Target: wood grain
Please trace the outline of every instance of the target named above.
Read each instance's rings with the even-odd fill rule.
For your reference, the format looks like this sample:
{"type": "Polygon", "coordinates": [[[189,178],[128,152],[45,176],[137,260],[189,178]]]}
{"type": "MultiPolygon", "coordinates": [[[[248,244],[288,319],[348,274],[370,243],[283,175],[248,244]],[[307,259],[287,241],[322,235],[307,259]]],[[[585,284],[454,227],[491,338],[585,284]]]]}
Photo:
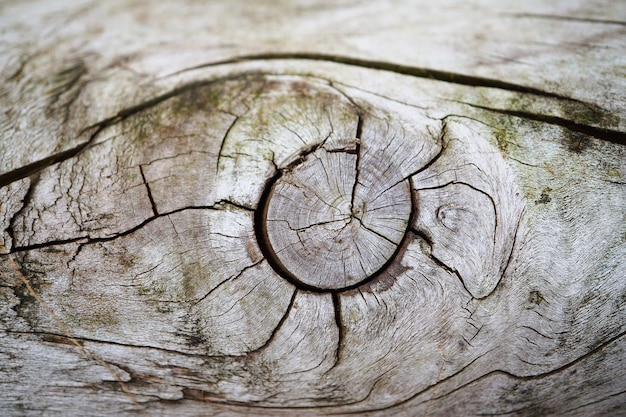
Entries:
{"type": "Polygon", "coordinates": [[[0,402],[2,416],[164,415],[269,416],[464,416],[477,415],[616,416],[625,414],[626,232],[626,157],[624,63],[626,7],[620,2],[424,2],[312,3],[250,2],[49,2],[34,0],[0,4],[0,98],[0,402]]]}

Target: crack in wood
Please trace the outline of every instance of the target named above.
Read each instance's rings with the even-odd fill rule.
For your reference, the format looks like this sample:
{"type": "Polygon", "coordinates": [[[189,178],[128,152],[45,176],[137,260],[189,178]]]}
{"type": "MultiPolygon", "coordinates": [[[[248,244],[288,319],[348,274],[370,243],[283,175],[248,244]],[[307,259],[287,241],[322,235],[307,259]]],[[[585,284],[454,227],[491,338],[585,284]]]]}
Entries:
{"type": "Polygon", "coordinates": [[[92,132],[87,140],[74,147],[54,154],[12,170],[0,174],[0,188],[36,173],[54,164],[68,160],[78,155],[92,145],[96,137],[106,128],[116,124],[139,112],[153,107],[167,100],[197,88],[204,87],[244,77],[247,75],[238,74],[211,80],[204,80],[189,83],[135,105],[123,109],[119,111],[114,115],[82,129],[77,136],[78,137],[92,130],[92,132]]]}
{"type": "Polygon", "coordinates": [[[152,210],[153,216],[157,216],[159,215],[151,190],[149,183],[146,179],[144,171],[142,165],[139,165],[140,172],[143,182],[146,187],[148,198],[150,202],[152,210]]]}
{"type": "Polygon", "coordinates": [[[335,324],[336,324],[338,331],[338,337],[337,348],[335,352],[335,360],[333,364],[327,372],[334,368],[338,366],[341,360],[342,356],[342,349],[345,338],[345,331],[341,316],[341,302],[340,295],[335,292],[332,293],[332,298],[334,313],[335,324]]]}
{"type": "Polygon", "coordinates": [[[498,224],[498,212],[496,203],[493,197],[487,192],[464,181],[453,180],[443,184],[435,186],[428,187],[416,188],[416,191],[427,190],[434,190],[441,189],[447,187],[451,185],[461,185],[466,186],[479,193],[485,196],[490,202],[494,211],[494,219],[493,242],[495,247],[496,242],[495,239],[496,239],[498,224]]]}
{"type": "Polygon", "coordinates": [[[239,120],[239,116],[235,116],[234,120],[232,122],[227,129],[221,142],[216,163],[216,176],[219,172],[220,167],[220,163],[223,153],[225,144],[228,137],[231,131],[239,120]]]}
{"type": "MultiPolygon", "coordinates": [[[[321,143],[317,143],[302,150],[283,168],[279,168],[273,178],[266,185],[258,206],[259,208],[255,214],[255,230],[260,248],[274,269],[282,276],[302,289],[309,291],[335,291],[355,287],[364,280],[368,280],[371,272],[367,272],[365,276],[359,276],[355,283],[345,281],[347,272],[345,263],[345,259],[342,254],[344,274],[343,286],[333,283],[319,286],[299,277],[288,268],[280,258],[291,251],[286,250],[290,245],[284,246],[276,251],[270,239],[270,232],[269,227],[275,228],[277,223],[285,223],[287,230],[296,231],[299,243],[303,246],[318,245],[312,237],[305,237],[300,234],[319,227],[344,222],[343,227],[333,230],[336,236],[329,238],[337,240],[341,245],[344,239],[339,236],[356,220],[366,230],[397,248],[399,242],[389,238],[379,231],[365,224],[361,217],[365,214],[364,208],[357,207],[357,189],[360,172],[360,139],[356,138],[352,144],[339,148],[348,150],[347,154],[356,154],[354,179],[351,188],[349,204],[350,221],[346,222],[347,212],[341,219],[323,220],[297,227],[287,220],[282,218],[268,218],[268,212],[278,181],[283,178],[283,173],[292,172],[299,166],[307,161],[309,157],[315,157],[319,163],[328,184],[334,183],[326,169],[325,164],[315,153],[319,150],[326,151],[326,155],[340,153],[336,148],[333,153],[325,149],[321,143]]],[[[362,271],[369,271],[369,266],[364,265],[363,254],[358,245],[353,245],[352,250],[356,251],[356,257],[362,271]]],[[[340,210],[339,206],[326,202],[322,196],[318,196],[318,200],[326,205],[331,211],[340,210]]],[[[302,185],[297,181],[290,180],[285,183],[290,184],[297,189],[301,189],[302,185]]],[[[357,135],[362,133],[362,119],[359,115],[357,126],[357,135]]],[[[385,268],[394,259],[385,259],[381,268],[385,268]]],[[[305,191],[317,196],[315,189],[305,191]]],[[[378,269],[373,271],[374,276],[380,272],[378,269]]],[[[290,202],[294,201],[292,196],[286,200],[290,202]]],[[[397,218],[399,222],[404,223],[404,219],[397,218]]],[[[412,206],[408,211],[410,217],[412,206]]]]}
{"type": "Polygon", "coordinates": [[[246,62],[284,60],[303,60],[331,62],[370,69],[376,69],[419,78],[432,79],[450,83],[475,87],[487,87],[505,90],[575,102],[579,102],[579,100],[535,88],[494,79],[420,67],[397,64],[388,62],[363,59],[340,55],[313,53],[283,52],[285,53],[269,53],[242,55],[224,60],[219,60],[186,68],[166,75],[163,77],[171,77],[182,73],[205,68],[246,62]]]}
{"type": "Polygon", "coordinates": [[[118,384],[123,393],[127,396],[132,403],[139,405],[137,399],[111,365],[93,352],[89,350],[78,340],[73,336],[71,331],[40,295],[35,291],[30,282],[25,276],[15,261],[11,253],[7,252],[6,247],[0,242],[0,253],[5,254],[8,258],[12,269],[29,292],[37,301],[49,316],[61,330],[68,339],[71,344],[73,345],[85,355],[93,360],[98,364],[104,367],[118,384]]]}
{"type": "Polygon", "coordinates": [[[626,26],[626,22],[622,21],[605,19],[600,19],[580,17],[573,16],[559,15],[544,14],[526,13],[504,13],[503,16],[509,16],[521,18],[540,19],[552,20],[570,22],[575,22],[596,24],[609,25],[613,25],[626,26]]]}
{"type": "MultiPolygon", "coordinates": [[[[550,371],[538,374],[526,376],[517,375],[507,371],[501,370],[493,370],[455,388],[433,399],[439,400],[449,396],[454,393],[465,389],[471,385],[482,381],[497,375],[501,375],[519,381],[532,381],[556,375],[568,369],[589,358],[620,339],[626,337],[626,331],[623,331],[601,343],[592,350],[565,364],[550,371]]],[[[371,411],[382,411],[406,404],[433,387],[427,389],[419,392],[407,399],[388,407],[377,409],[371,411]]],[[[438,383],[446,382],[462,372],[457,372],[445,378],[438,383]]],[[[473,363],[480,358],[476,358],[473,363]]]]}
{"type": "Polygon", "coordinates": [[[355,204],[356,192],[359,181],[361,160],[361,151],[360,153],[361,145],[362,125],[363,121],[361,115],[358,115],[357,127],[356,134],[354,142],[355,148],[354,152],[356,156],[355,167],[355,176],[351,194],[350,207],[351,215],[360,220],[360,219],[355,208],[355,204]]]}
{"type": "Polygon", "coordinates": [[[252,357],[258,354],[269,346],[275,340],[278,333],[291,313],[297,295],[300,290],[294,288],[290,301],[283,315],[278,322],[271,333],[268,339],[259,347],[249,351],[245,355],[248,357],[252,357]]]}
{"type": "Polygon", "coordinates": [[[415,229],[411,228],[412,232],[417,236],[421,238],[430,246],[430,250],[427,255],[432,261],[450,274],[456,276],[466,293],[473,299],[480,299],[473,296],[467,287],[465,279],[461,275],[458,270],[448,265],[433,254],[433,243],[431,239],[422,231],[415,229]]]}
{"type": "Polygon", "coordinates": [[[203,301],[222,286],[227,283],[231,282],[241,277],[248,270],[256,267],[260,264],[266,260],[262,259],[258,261],[244,267],[238,273],[227,278],[222,281],[210,290],[205,294],[196,300],[193,301],[193,304],[198,304],[203,301]]]}
{"type": "MultiPolygon", "coordinates": [[[[192,206],[184,207],[155,215],[150,217],[133,227],[124,231],[116,233],[110,236],[93,238],[88,235],[80,236],[75,238],[62,240],[56,240],[28,245],[20,246],[14,246],[9,253],[10,254],[39,249],[53,246],[64,245],[79,242],[83,245],[112,241],[118,238],[126,236],[135,232],[150,223],[158,219],[177,213],[190,210],[226,210],[227,206],[251,212],[255,209],[225,200],[221,200],[213,205],[207,206],[192,206]]],[[[0,257],[8,255],[0,253],[0,257]]]]}
{"type": "Polygon", "coordinates": [[[501,114],[549,124],[559,126],[572,132],[580,133],[601,140],[623,145],[626,145],[626,132],[617,131],[607,128],[603,128],[579,123],[562,117],[543,114],[534,113],[526,111],[501,109],[494,108],[465,102],[460,102],[475,108],[501,114]]]}
{"type": "MultiPolygon", "coordinates": [[[[448,376],[437,380],[437,382],[421,390],[402,400],[383,407],[379,407],[369,408],[365,410],[344,411],[342,414],[351,415],[363,415],[368,413],[372,413],[391,410],[395,408],[401,407],[406,405],[414,399],[430,390],[439,389],[439,386],[446,382],[463,373],[476,362],[481,358],[477,357],[459,370],[448,376]]],[[[428,403],[432,401],[437,400],[449,393],[447,393],[439,397],[430,398],[419,404],[428,403]]]]}
{"type": "MultiPolygon", "coordinates": [[[[562,413],[565,414],[600,403],[608,400],[618,396],[626,394],[626,390],[622,390],[622,391],[605,396],[597,400],[589,402],[586,403],[576,407],[567,409],[566,410],[562,410],[562,413]]],[[[622,405],[626,403],[626,401],[621,403],[623,404],[622,405]]]]}
{"type": "MultiPolygon", "coordinates": [[[[324,147],[331,134],[329,134],[324,140],[309,146],[302,150],[290,161],[280,168],[275,161],[273,150],[271,161],[274,171],[274,175],[266,180],[264,185],[262,199],[265,203],[259,203],[257,207],[251,207],[226,200],[221,200],[210,206],[189,206],[161,214],[157,212],[155,203],[152,197],[151,188],[144,173],[143,165],[138,165],[144,184],[147,189],[148,197],[152,206],[153,216],[146,219],[140,224],[128,230],[109,236],[98,238],[91,238],[87,235],[65,240],[49,241],[44,243],[15,247],[8,253],[1,254],[2,259],[12,259],[11,254],[53,246],[74,243],[79,243],[77,251],[67,263],[69,269],[69,264],[75,260],[82,247],[87,244],[110,241],[119,237],[125,236],[138,230],[150,222],[162,217],[186,210],[216,210],[239,209],[254,213],[253,222],[257,240],[264,258],[241,269],[237,275],[232,275],[227,279],[221,282],[202,297],[197,302],[204,300],[220,285],[238,278],[246,271],[267,260],[275,271],[284,278],[290,273],[285,267],[282,271],[278,259],[278,268],[273,264],[274,260],[264,252],[264,247],[270,251],[268,239],[259,238],[263,233],[258,231],[265,226],[267,214],[267,202],[272,194],[272,188],[277,181],[287,173],[293,171],[310,157],[319,158],[314,152],[322,150],[329,154],[333,153],[343,153],[356,156],[355,175],[350,201],[350,210],[352,218],[357,219],[364,228],[394,244],[394,242],[375,230],[366,227],[356,211],[356,204],[357,186],[364,186],[359,180],[362,166],[361,155],[361,141],[355,141],[354,145],[349,144],[342,148],[327,149],[324,147]]],[[[292,282],[296,287],[292,292],[290,302],[266,341],[258,348],[248,351],[245,355],[253,355],[268,346],[276,339],[276,335],[283,326],[291,311],[297,294],[305,290],[317,293],[323,292],[331,294],[333,306],[334,319],[338,329],[338,340],[335,355],[335,362],[330,369],[336,368],[345,354],[343,350],[345,346],[347,328],[342,319],[341,297],[346,291],[357,290],[365,301],[365,298],[361,292],[361,287],[375,280],[381,275],[388,272],[386,268],[401,258],[409,244],[419,238],[423,239],[431,248],[430,257],[436,264],[449,273],[457,276],[465,290],[471,296],[462,277],[455,269],[448,266],[432,254],[433,238],[427,232],[408,228],[404,234],[395,252],[381,268],[365,280],[351,286],[346,285],[339,289],[322,290],[300,282],[296,283],[292,282]]],[[[32,177],[30,186],[23,200],[22,207],[13,216],[7,229],[8,236],[13,240],[13,223],[16,216],[26,210],[38,177],[39,170],[54,163],[76,156],[85,149],[100,131],[105,127],[123,120],[122,116],[111,118],[99,125],[87,143],[78,146],[76,151],[71,150],[62,152],[51,156],[49,162],[45,157],[40,165],[34,163],[25,171],[18,171],[25,167],[0,175],[0,185],[11,178],[23,178],[30,175],[32,177]]],[[[440,147],[437,154],[422,167],[384,190],[383,193],[404,181],[408,181],[411,205],[408,225],[413,225],[415,216],[418,211],[418,200],[416,191],[441,188],[453,184],[462,184],[470,187],[488,197],[494,209],[496,220],[495,229],[498,229],[498,215],[494,199],[487,193],[467,183],[454,181],[439,186],[416,189],[413,183],[413,176],[431,167],[443,154],[447,147],[445,138],[447,126],[445,118],[442,118],[442,128],[439,139],[440,147]]],[[[436,383],[420,393],[424,392],[435,387],[432,395],[429,401],[445,397],[448,393],[437,397],[437,391],[444,382],[464,371],[479,358],[476,358],[469,364],[451,376],[441,379],[443,371],[443,362],[438,375],[436,383]]],[[[523,215],[520,215],[520,219],[518,219],[510,251],[495,288],[497,288],[505,275],[518,244],[517,237],[523,215]]],[[[318,226],[339,222],[344,220],[319,221],[304,227],[293,227],[285,220],[291,230],[302,231],[318,226]]],[[[237,121],[237,116],[227,130],[220,145],[216,170],[219,171],[219,163],[227,136],[237,121]]],[[[518,377],[505,371],[497,370],[489,373],[494,374],[500,373],[525,380],[531,378],[535,379],[541,377],[538,375],[518,377]]],[[[359,110],[356,138],[360,140],[362,136],[362,112],[359,110]]],[[[468,323],[477,330],[468,342],[464,335],[459,336],[471,347],[471,342],[483,327],[468,323]]],[[[256,404],[249,402],[242,402],[241,405],[248,407],[257,407],[271,409],[282,409],[278,407],[266,407],[261,404],[256,404]]],[[[419,393],[406,400],[388,407],[378,409],[378,411],[400,406],[415,398],[419,393]]],[[[379,298],[376,292],[372,292],[376,301],[387,309],[387,304],[384,298],[379,298]]],[[[529,326],[523,326],[545,338],[554,339],[529,326]]],[[[481,109],[505,113],[512,116],[517,116],[511,111],[501,111],[485,107],[481,109]]],[[[374,383],[367,396],[368,399],[383,376],[380,376],[374,383]]],[[[277,392],[258,401],[265,401],[278,395],[277,392]]],[[[477,298],[471,297],[470,301],[477,300],[482,300],[494,292],[493,291],[485,297],[477,298]]],[[[396,328],[391,339],[395,340],[396,332],[401,331],[396,328]]],[[[337,404],[343,406],[359,403],[360,401],[352,403],[337,404]]],[[[285,407],[285,409],[301,409],[297,407],[285,407]]],[[[323,406],[318,408],[328,408],[338,406],[334,405],[329,407],[323,406]]],[[[536,312],[540,317],[544,317],[540,312],[536,312]]],[[[549,375],[554,370],[541,375],[549,375]]],[[[360,253],[360,249],[357,245],[356,251],[360,253]]],[[[176,350],[171,353],[182,354],[176,350]]],[[[530,339],[525,338],[528,342],[533,343],[530,339]]],[[[226,355],[209,357],[226,357],[226,355]]],[[[345,268],[344,263],[344,275],[347,275],[345,268]]],[[[134,346],[121,344],[119,346],[134,346]]],[[[468,384],[481,379],[478,378],[468,384]]],[[[314,409],[319,407],[305,407],[314,409]]],[[[79,342],[84,339],[75,339],[79,342]]],[[[158,104],[157,100],[152,105],[158,104]]],[[[529,362],[521,358],[523,362],[529,362]]],[[[625,138],[626,134],[622,134],[625,138]]],[[[326,175],[328,174],[324,168],[326,175]]]]}

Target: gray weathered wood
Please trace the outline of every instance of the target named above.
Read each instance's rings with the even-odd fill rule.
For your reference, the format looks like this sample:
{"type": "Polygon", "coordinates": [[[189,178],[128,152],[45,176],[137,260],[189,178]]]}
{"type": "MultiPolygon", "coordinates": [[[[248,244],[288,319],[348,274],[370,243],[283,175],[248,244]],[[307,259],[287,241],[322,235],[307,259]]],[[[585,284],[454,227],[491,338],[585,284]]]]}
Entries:
{"type": "Polygon", "coordinates": [[[0,231],[0,414],[4,416],[165,415],[179,416],[312,415],[431,416],[505,415],[612,416],[626,414],[626,108],[626,5],[622,2],[458,2],[232,2],[30,1],[0,3],[0,231]]]}

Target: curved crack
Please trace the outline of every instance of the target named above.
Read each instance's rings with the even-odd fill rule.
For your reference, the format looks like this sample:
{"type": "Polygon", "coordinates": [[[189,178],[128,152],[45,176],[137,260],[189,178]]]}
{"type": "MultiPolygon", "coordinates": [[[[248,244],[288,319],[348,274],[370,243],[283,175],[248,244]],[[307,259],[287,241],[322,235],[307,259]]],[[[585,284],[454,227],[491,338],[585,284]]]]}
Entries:
{"type": "Polygon", "coordinates": [[[455,275],[460,282],[467,294],[473,299],[481,299],[486,297],[479,298],[474,297],[467,287],[465,281],[459,272],[455,269],[449,266],[438,258],[432,253],[433,249],[433,242],[431,238],[426,234],[422,231],[410,227],[414,234],[422,239],[429,245],[430,249],[428,256],[433,262],[445,270],[451,275],[455,275]]]}
{"type": "Polygon", "coordinates": [[[248,270],[254,268],[266,260],[263,257],[262,259],[250,265],[248,265],[241,269],[238,273],[227,278],[222,281],[210,290],[204,295],[196,300],[192,302],[196,305],[205,300],[206,298],[223,285],[227,283],[235,280],[239,278],[248,270]]]}
{"type": "MultiPolygon", "coordinates": [[[[442,399],[475,383],[488,378],[494,375],[502,375],[520,381],[530,381],[537,380],[557,374],[572,367],[597,353],[611,344],[626,336],[626,331],[624,331],[600,344],[590,351],[568,363],[552,370],[538,374],[526,376],[520,376],[504,370],[493,370],[475,379],[453,389],[437,397],[431,398],[423,402],[416,404],[417,405],[430,401],[442,399]]],[[[367,410],[367,412],[375,412],[388,410],[405,405],[422,394],[450,380],[464,371],[481,357],[478,357],[460,370],[449,376],[442,379],[435,384],[425,389],[420,391],[401,401],[385,407],[367,410]]],[[[345,414],[358,414],[363,412],[349,412],[345,414]]]]}
{"type": "Polygon", "coordinates": [[[244,356],[251,356],[258,353],[268,347],[275,339],[278,332],[282,327],[289,315],[295,302],[295,300],[299,290],[296,288],[294,288],[290,301],[283,315],[272,332],[267,340],[259,347],[247,352],[244,356]]]}
{"type": "Polygon", "coordinates": [[[219,173],[221,156],[222,157],[223,156],[224,146],[225,148],[226,141],[231,131],[239,119],[239,116],[235,116],[234,119],[229,126],[224,134],[223,138],[221,142],[216,163],[216,175],[219,173]]]}
{"type": "Polygon", "coordinates": [[[197,65],[165,75],[161,78],[171,77],[182,73],[209,67],[255,61],[290,60],[306,60],[331,62],[370,69],[376,69],[421,78],[432,79],[450,83],[475,87],[489,87],[547,97],[551,97],[574,102],[580,102],[579,100],[535,88],[490,78],[469,75],[434,69],[392,63],[388,62],[363,59],[346,56],[317,53],[295,53],[286,52],[282,53],[267,53],[242,55],[228,59],[197,65]]]}

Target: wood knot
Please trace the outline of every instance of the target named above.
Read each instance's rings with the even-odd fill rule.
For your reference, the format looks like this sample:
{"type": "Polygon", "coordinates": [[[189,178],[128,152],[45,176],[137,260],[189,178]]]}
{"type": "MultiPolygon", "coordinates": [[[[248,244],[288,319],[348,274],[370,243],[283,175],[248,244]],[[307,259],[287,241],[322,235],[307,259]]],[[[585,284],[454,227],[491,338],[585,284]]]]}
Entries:
{"type": "Polygon", "coordinates": [[[259,208],[262,212],[258,228],[262,235],[260,239],[275,270],[301,288],[316,291],[341,290],[357,286],[376,274],[393,258],[406,232],[412,210],[411,190],[408,181],[401,181],[389,187],[364,187],[361,182],[361,176],[369,176],[368,183],[376,182],[376,177],[383,178],[385,173],[361,170],[361,139],[353,141],[357,148],[327,149],[323,147],[311,152],[302,158],[300,164],[285,172],[280,172],[268,187],[259,208]]]}

